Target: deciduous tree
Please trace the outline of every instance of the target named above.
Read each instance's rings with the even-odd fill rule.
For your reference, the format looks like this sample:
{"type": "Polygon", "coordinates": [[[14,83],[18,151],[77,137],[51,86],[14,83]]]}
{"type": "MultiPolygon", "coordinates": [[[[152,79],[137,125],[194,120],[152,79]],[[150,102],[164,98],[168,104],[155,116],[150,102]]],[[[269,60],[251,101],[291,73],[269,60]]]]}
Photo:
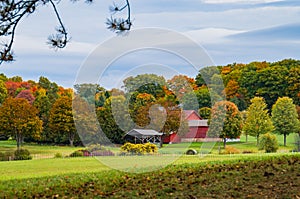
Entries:
{"type": "Polygon", "coordinates": [[[210,125],[208,133],[208,137],[217,138],[223,138],[224,148],[226,147],[226,140],[229,139],[233,139],[238,137],[241,135],[242,125],[242,119],[239,111],[236,105],[231,102],[227,101],[222,101],[215,103],[215,104],[212,109],[212,113],[210,122],[210,125]]]}
{"type": "Polygon", "coordinates": [[[18,150],[19,150],[24,138],[25,137],[29,136],[38,138],[42,130],[42,122],[37,115],[38,111],[36,108],[29,104],[27,100],[22,98],[7,98],[4,102],[0,108],[0,132],[16,138],[17,146],[18,150]]]}
{"type": "Polygon", "coordinates": [[[246,119],[243,128],[244,133],[248,135],[256,137],[257,141],[257,146],[259,142],[259,136],[263,134],[270,133],[274,130],[274,127],[270,117],[268,113],[267,105],[262,97],[256,97],[251,100],[251,104],[248,108],[246,114],[246,119]]]}
{"type": "Polygon", "coordinates": [[[72,98],[70,97],[65,96],[60,98],[53,104],[53,106],[50,111],[49,122],[49,127],[52,133],[53,133],[52,137],[53,136],[57,142],[63,142],[67,139],[72,147],[77,133],[76,135],[76,130],[73,117],[72,108],[72,98]]]}
{"type": "Polygon", "coordinates": [[[272,109],[272,120],[275,127],[275,133],[279,134],[284,135],[284,146],[286,146],[286,136],[290,134],[291,133],[298,133],[300,129],[300,123],[298,119],[298,116],[295,105],[294,106],[293,101],[291,98],[285,97],[280,97],[273,106],[272,109]]]}

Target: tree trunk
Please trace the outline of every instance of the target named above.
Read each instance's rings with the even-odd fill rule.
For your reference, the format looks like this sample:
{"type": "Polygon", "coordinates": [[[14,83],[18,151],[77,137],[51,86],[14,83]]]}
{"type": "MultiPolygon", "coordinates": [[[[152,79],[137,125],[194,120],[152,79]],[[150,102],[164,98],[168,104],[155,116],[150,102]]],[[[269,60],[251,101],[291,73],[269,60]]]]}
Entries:
{"type": "Polygon", "coordinates": [[[70,142],[70,146],[73,147],[73,140],[71,139],[68,141],[70,142]]]}
{"type": "Polygon", "coordinates": [[[19,151],[20,151],[21,145],[21,139],[22,139],[20,134],[18,133],[16,133],[17,149],[19,151]]]}
{"type": "Polygon", "coordinates": [[[246,144],[248,141],[248,134],[246,134],[246,144]]]}
{"type": "Polygon", "coordinates": [[[284,146],[286,146],[286,136],[288,135],[284,134],[284,146]]]}
{"type": "Polygon", "coordinates": [[[226,147],[226,138],[223,139],[224,143],[224,150],[226,147]]]}
{"type": "Polygon", "coordinates": [[[257,136],[257,147],[259,144],[259,136],[257,136]]]}
{"type": "Polygon", "coordinates": [[[71,133],[69,133],[69,138],[70,146],[73,147],[74,137],[75,136],[71,133]]]}
{"type": "Polygon", "coordinates": [[[161,135],[160,138],[160,143],[159,147],[162,148],[163,146],[163,140],[161,135]]]}
{"type": "Polygon", "coordinates": [[[16,139],[17,141],[17,150],[20,151],[20,142],[19,137],[18,135],[16,139]]]}

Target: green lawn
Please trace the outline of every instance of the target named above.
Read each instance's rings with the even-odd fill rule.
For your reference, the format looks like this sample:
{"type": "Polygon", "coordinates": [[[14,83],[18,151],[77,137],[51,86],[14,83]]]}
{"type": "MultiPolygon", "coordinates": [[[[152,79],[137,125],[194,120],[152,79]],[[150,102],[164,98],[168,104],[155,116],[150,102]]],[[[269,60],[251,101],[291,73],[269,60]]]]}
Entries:
{"type": "Polygon", "coordinates": [[[101,198],[263,198],[267,197],[272,198],[297,198],[300,196],[300,180],[299,176],[300,164],[300,155],[265,154],[259,155],[250,154],[241,156],[236,159],[228,159],[229,156],[223,156],[225,159],[218,159],[214,161],[205,161],[197,156],[185,156],[175,163],[157,171],[139,174],[129,173],[112,170],[107,170],[94,160],[90,158],[58,159],[50,159],[26,161],[14,162],[8,162],[10,166],[3,168],[1,163],[1,177],[6,169],[16,170],[15,176],[22,174],[22,169],[29,172],[24,172],[23,175],[28,175],[28,177],[21,179],[10,174],[11,178],[7,178],[0,182],[0,198],[101,198]],[[43,167],[45,171],[53,172],[52,175],[41,174],[39,178],[32,178],[37,176],[33,170],[39,171],[43,167]],[[65,163],[73,172],[66,172],[55,170],[64,166],[65,167],[65,163]],[[84,168],[95,164],[94,171],[84,168]],[[101,167],[97,170],[97,165],[101,167]],[[31,177],[28,173],[32,173],[31,177]]]}
{"type": "MultiPolygon", "coordinates": [[[[42,145],[26,143],[21,147],[29,150],[33,157],[33,159],[50,158],[55,157],[53,156],[57,153],[61,153],[64,156],[70,155],[73,152],[77,150],[82,149],[82,147],[59,146],[46,145],[42,145]]],[[[17,149],[16,145],[16,141],[12,140],[8,141],[0,141],[0,152],[13,151],[14,151],[17,149]]]]}

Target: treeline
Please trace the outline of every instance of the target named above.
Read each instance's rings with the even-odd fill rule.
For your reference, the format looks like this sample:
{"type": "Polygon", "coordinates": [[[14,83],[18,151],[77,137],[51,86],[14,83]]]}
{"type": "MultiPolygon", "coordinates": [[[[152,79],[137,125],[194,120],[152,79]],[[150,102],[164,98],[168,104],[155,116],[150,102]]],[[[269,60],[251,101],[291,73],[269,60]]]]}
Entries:
{"type": "MultiPolygon", "coordinates": [[[[87,84],[75,85],[74,89],[67,89],[60,86],[44,77],[40,77],[39,81],[23,81],[21,77],[15,77],[9,78],[2,74],[0,76],[0,133],[3,138],[11,137],[20,141],[24,141],[60,144],[81,144],[80,140],[75,127],[72,109],[72,100],[78,98],[82,99],[75,106],[81,107],[80,103],[85,103],[95,109],[98,121],[103,132],[113,143],[124,143],[124,134],[133,128],[151,128],[167,134],[173,131],[184,135],[188,130],[188,125],[182,114],[182,110],[196,110],[204,118],[210,118],[212,105],[217,101],[226,100],[232,102],[238,107],[238,111],[245,111],[251,104],[251,100],[255,97],[262,97],[267,105],[266,111],[271,114],[271,109],[279,97],[290,97],[297,106],[298,114],[300,109],[300,61],[290,59],[272,63],[266,62],[254,62],[247,64],[230,64],[225,66],[207,67],[199,71],[195,78],[179,75],[167,80],[163,77],[153,74],[143,74],[133,77],[129,77],[124,80],[122,88],[108,90],[96,84],[87,84]],[[19,110],[19,115],[12,114],[14,108],[19,110]],[[23,109],[18,109],[21,105],[23,109]]],[[[80,118],[83,129],[87,131],[93,131],[87,126],[93,126],[87,116],[80,118]]],[[[89,142],[96,137],[90,136],[89,142]]]]}
{"type": "Polygon", "coordinates": [[[23,141],[30,142],[61,144],[75,143],[80,145],[80,140],[76,133],[72,112],[72,102],[73,90],[59,86],[54,82],[49,81],[46,77],[40,77],[38,82],[30,80],[25,82],[21,77],[17,76],[9,78],[2,74],[0,74],[0,135],[1,139],[5,139],[12,138],[17,140],[18,148],[23,141]]]}

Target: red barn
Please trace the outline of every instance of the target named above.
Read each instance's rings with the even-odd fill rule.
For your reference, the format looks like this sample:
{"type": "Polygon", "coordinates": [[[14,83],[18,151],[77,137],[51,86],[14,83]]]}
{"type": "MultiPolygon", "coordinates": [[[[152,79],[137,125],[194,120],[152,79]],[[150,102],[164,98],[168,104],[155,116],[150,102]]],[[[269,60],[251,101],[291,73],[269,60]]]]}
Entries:
{"type": "Polygon", "coordinates": [[[163,138],[163,142],[166,143],[177,143],[183,141],[200,141],[206,137],[206,134],[208,130],[208,127],[207,120],[203,120],[197,112],[193,110],[184,110],[183,113],[184,111],[185,118],[188,122],[189,127],[189,131],[185,136],[181,137],[180,137],[174,132],[169,135],[165,135],[163,138]]]}

